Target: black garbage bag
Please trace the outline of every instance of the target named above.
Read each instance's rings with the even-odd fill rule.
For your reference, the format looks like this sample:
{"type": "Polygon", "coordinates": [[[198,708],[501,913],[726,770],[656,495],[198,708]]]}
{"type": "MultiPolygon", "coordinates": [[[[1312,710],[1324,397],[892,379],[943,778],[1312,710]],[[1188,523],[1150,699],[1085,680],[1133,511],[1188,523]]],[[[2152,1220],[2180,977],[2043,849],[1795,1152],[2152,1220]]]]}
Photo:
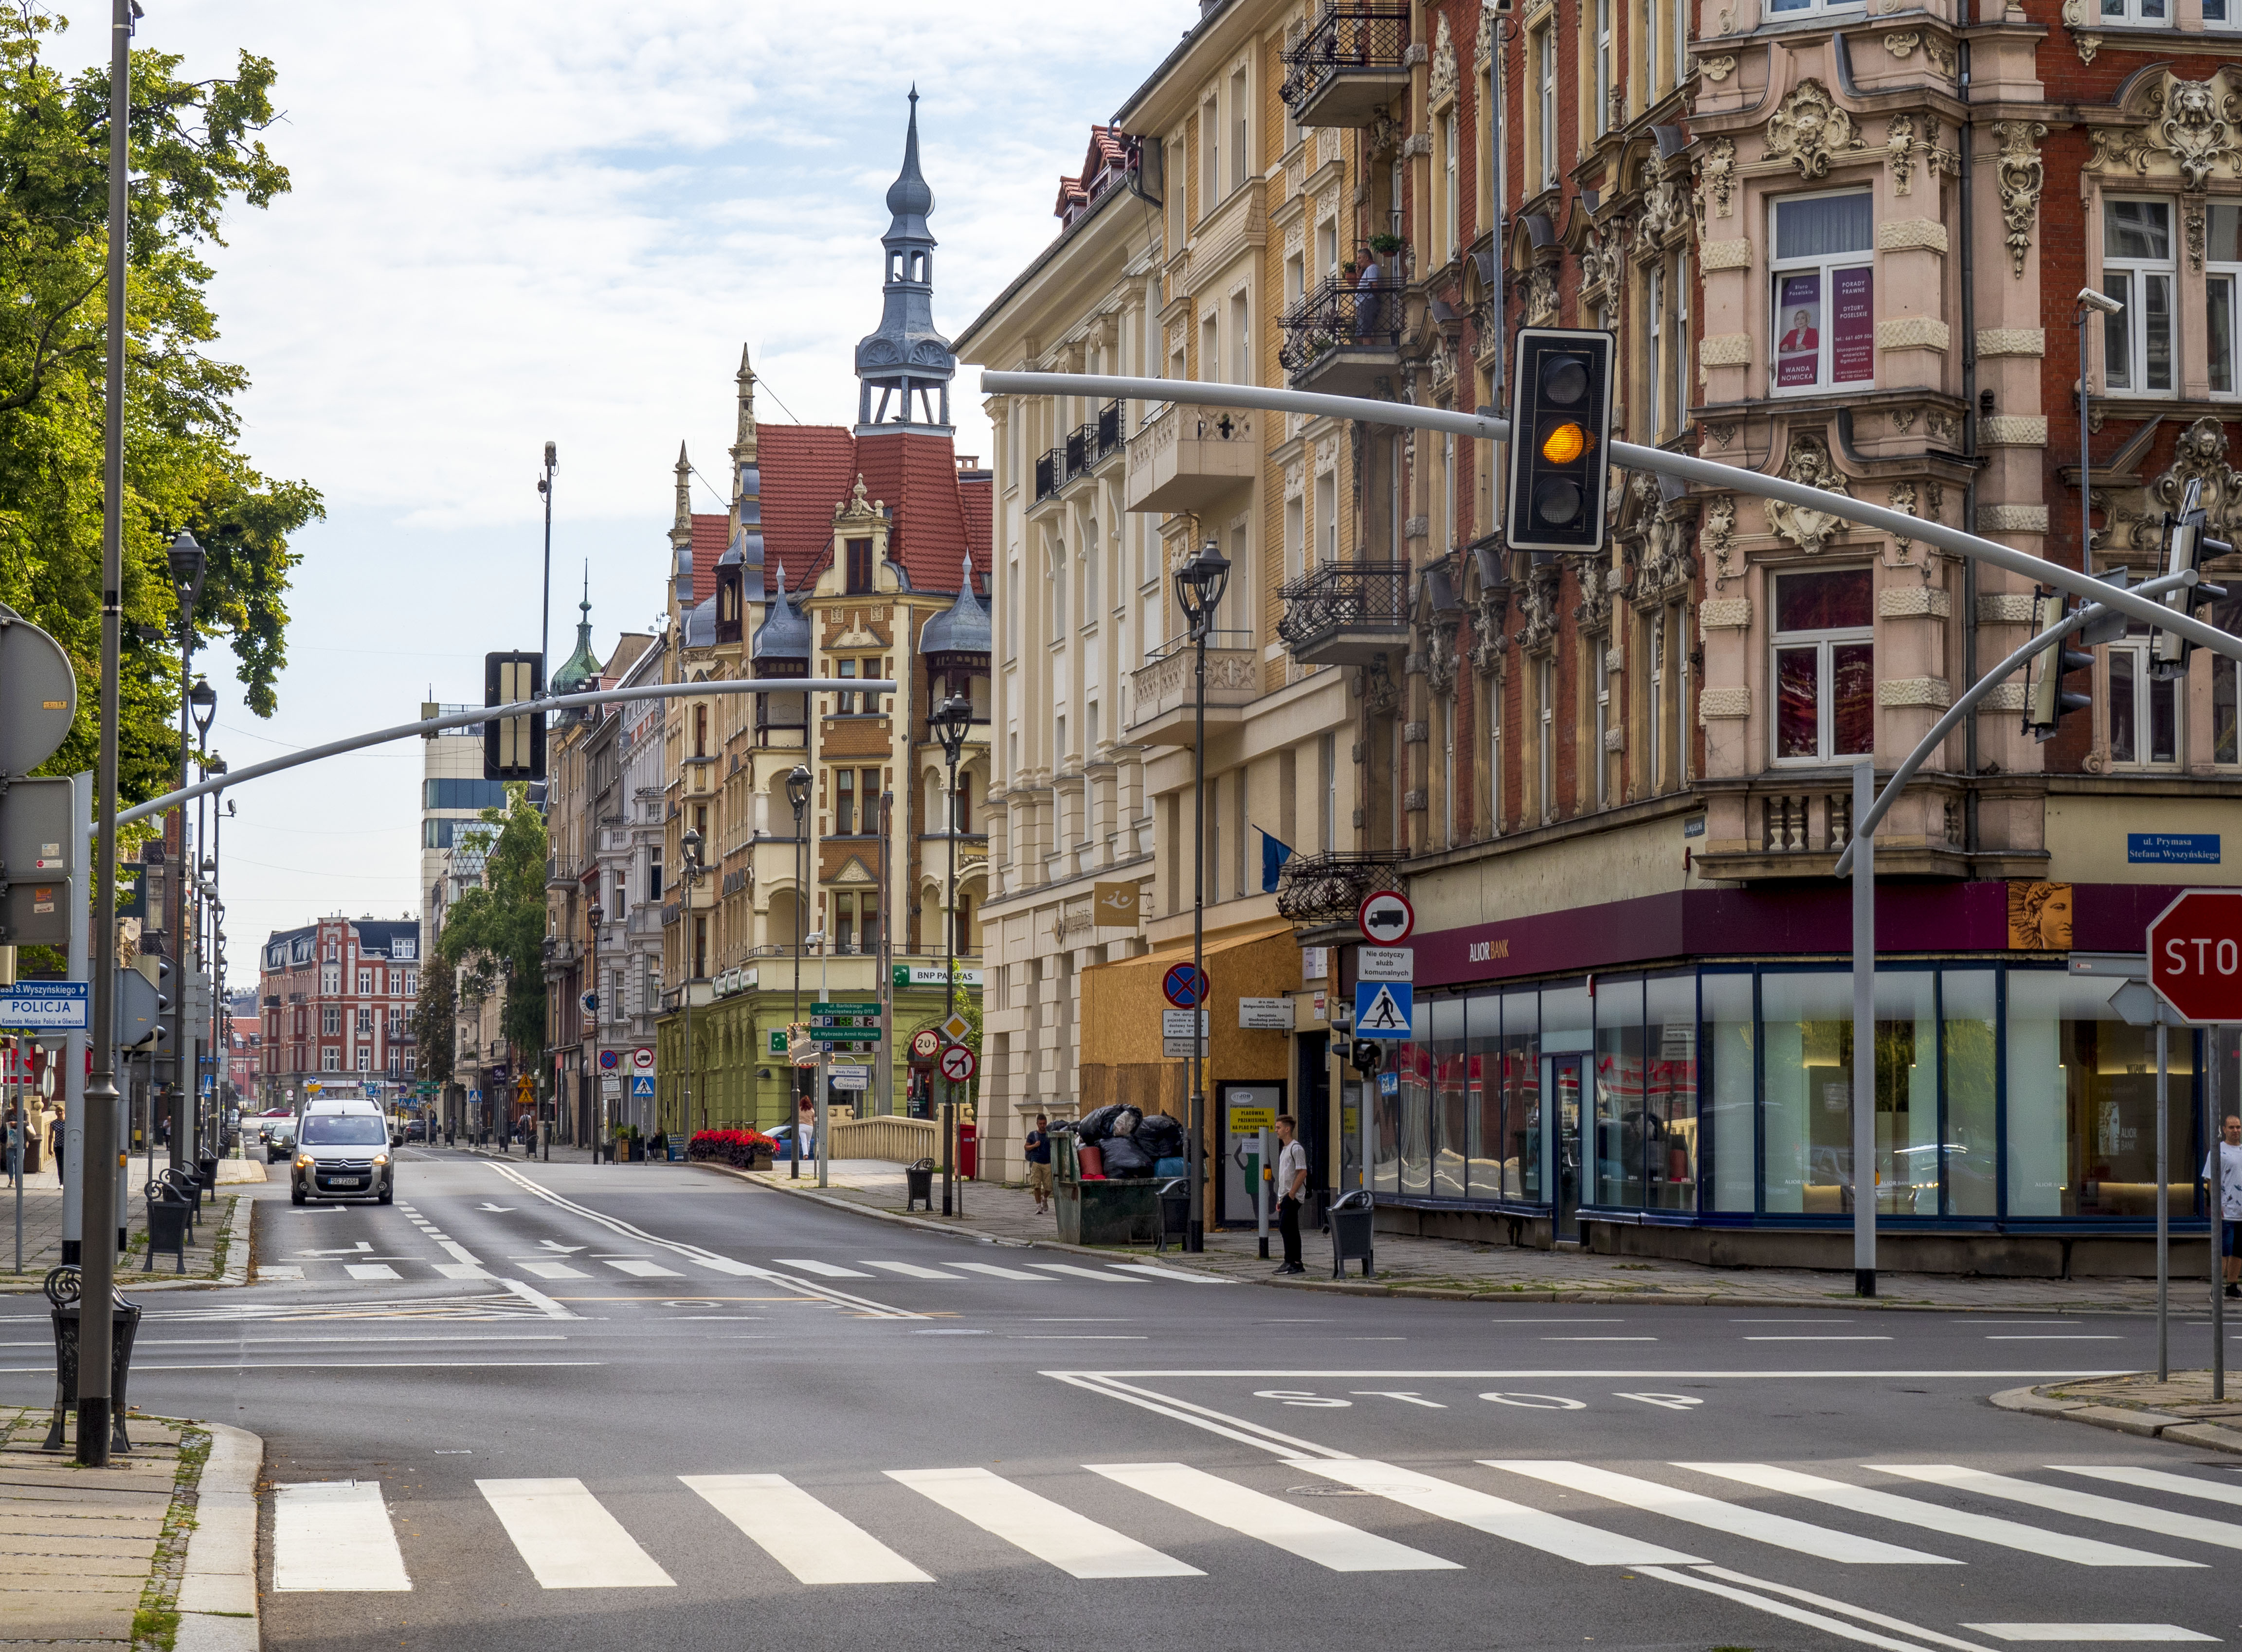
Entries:
{"type": "Polygon", "coordinates": [[[1116,1117],[1124,1110],[1121,1105],[1114,1104],[1095,1110],[1077,1121],[1074,1130],[1078,1140],[1084,1145],[1096,1145],[1103,1142],[1111,1132],[1111,1125],[1116,1117]]]}
{"type": "Polygon", "coordinates": [[[1131,1135],[1138,1126],[1143,1117],[1139,1111],[1124,1104],[1116,1107],[1114,1115],[1108,1126],[1109,1136],[1131,1135]]]}
{"type": "Polygon", "coordinates": [[[1105,1173],[1109,1179],[1145,1178],[1153,1174],[1153,1161],[1131,1135],[1116,1135],[1108,1138],[1100,1146],[1105,1173]]]}
{"type": "Polygon", "coordinates": [[[1185,1153],[1185,1135],[1182,1124],[1165,1112],[1144,1115],[1131,1134],[1134,1143],[1154,1159],[1180,1157],[1185,1153]]]}

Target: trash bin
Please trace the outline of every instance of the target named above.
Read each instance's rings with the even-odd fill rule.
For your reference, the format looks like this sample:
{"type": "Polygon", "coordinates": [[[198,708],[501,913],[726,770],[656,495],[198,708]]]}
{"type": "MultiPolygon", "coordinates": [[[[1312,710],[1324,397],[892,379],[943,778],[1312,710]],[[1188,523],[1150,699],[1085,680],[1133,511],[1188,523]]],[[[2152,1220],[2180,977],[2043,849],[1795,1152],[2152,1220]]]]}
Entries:
{"type": "Polygon", "coordinates": [[[1156,1249],[1164,1252],[1171,1235],[1181,1245],[1188,1231],[1190,1199],[1188,1179],[1179,1176],[1164,1182],[1158,1190],[1157,1196],[1160,1218],[1160,1234],[1156,1249]]]}
{"type": "Polygon", "coordinates": [[[906,1212],[916,1205],[931,1213],[932,1181],[936,1162],[930,1158],[925,1158],[906,1167],[907,1194],[906,1212]]]}
{"type": "Polygon", "coordinates": [[[217,1182],[217,1170],[219,1160],[215,1157],[204,1157],[198,1159],[197,1163],[202,1185],[206,1191],[214,1191],[217,1182]]]}
{"type": "Polygon", "coordinates": [[[149,1247],[145,1269],[151,1271],[158,1250],[175,1254],[178,1273],[185,1273],[185,1251],[189,1221],[192,1214],[192,1206],[160,1178],[149,1181],[145,1191],[149,1247]]]}
{"type": "Polygon", "coordinates": [[[1373,1267],[1373,1238],[1374,1205],[1370,1192],[1358,1189],[1343,1195],[1332,1203],[1326,1216],[1333,1246],[1333,1278],[1341,1277],[1346,1261],[1359,1259],[1364,1277],[1371,1276],[1373,1267]]]}
{"type": "MultiPolygon", "coordinates": [[[[50,1429],[42,1447],[46,1451],[64,1449],[64,1413],[76,1410],[80,1320],[80,1269],[70,1264],[50,1270],[44,1281],[56,1344],[57,1391],[50,1429]]],[[[125,1427],[127,1407],[126,1381],[133,1341],[142,1309],[112,1289],[111,1452],[129,1453],[131,1447],[125,1427]]]]}

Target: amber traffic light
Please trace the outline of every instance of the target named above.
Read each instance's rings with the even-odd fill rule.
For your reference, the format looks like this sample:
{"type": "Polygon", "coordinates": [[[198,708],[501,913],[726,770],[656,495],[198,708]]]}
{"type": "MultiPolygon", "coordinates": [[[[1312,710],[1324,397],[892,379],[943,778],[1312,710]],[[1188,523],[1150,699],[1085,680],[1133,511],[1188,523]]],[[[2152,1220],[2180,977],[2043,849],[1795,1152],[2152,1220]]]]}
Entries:
{"type": "Polygon", "coordinates": [[[1613,334],[1599,331],[1528,327],[1518,332],[1514,365],[1506,525],[1507,543],[1514,549],[1537,551],[1600,550],[1604,543],[1614,343],[1613,334]]]}

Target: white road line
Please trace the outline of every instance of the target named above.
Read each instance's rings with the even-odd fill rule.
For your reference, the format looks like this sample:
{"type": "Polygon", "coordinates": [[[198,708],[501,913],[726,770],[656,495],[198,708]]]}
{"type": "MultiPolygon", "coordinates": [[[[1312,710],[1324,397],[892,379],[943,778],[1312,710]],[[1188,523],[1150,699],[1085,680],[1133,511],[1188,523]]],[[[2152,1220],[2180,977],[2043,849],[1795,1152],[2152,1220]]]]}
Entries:
{"type": "Polygon", "coordinates": [[[2066,1623],[1983,1622],[1963,1626],[2011,1642],[2214,1642],[2219,1638],[2169,1624],[2136,1623],[2066,1623]]]}
{"type": "Polygon", "coordinates": [[[458,1243],[440,1235],[431,1235],[454,1260],[462,1264],[479,1264],[480,1259],[458,1243]]]}
{"type": "Polygon", "coordinates": [[[796,1267],[822,1277],[836,1278],[870,1278],[874,1276],[860,1271],[811,1259],[773,1259],[782,1266],[796,1267]]]}
{"type": "Polygon", "coordinates": [[[272,1266],[260,1265],[257,1269],[257,1275],[259,1280],[302,1280],[305,1276],[305,1271],[301,1266],[272,1266]]]}
{"type": "Polygon", "coordinates": [[[578,1479],[492,1479],[475,1481],[537,1581],[547,1589],[675,1587],[674,1581],[578,1479]]]}
{"type": "Polygon", "coordinates": [[[352,1278],[363,1280],[381,1280],[396,1281],[401,1277],[394,1269],[386,1263],[346,1264],[346,1271],[352,1278]]]}
{"type": "Polygon", "coordinates": [[[959,1268],[992,1277],[1020,1281],[1047,1283],[1057,1283],[1044,1275],[988,1263],[962,1262],[952,1265],[959,1268]]]}
{"type": "Polygon", "coordinates": [[[1981,1645],[1793,1586],[1773,1582],[1711,1564],[1700,1564],[1691,1569],[1701,1575],[1719,1579],[1752,1589],[1762,1590],[1849,1615],[1881,1628],[1889,1628],[1937,1646],[1955,1649],[1957,1652],[1990,1652],[1981,1645]]]}
{"type": "Polygon", "coordinates": [[[1864,1514],[2082,1565],[2095,1567],[2171,1567],[2186,1564],[2157,1554],[2032,1528],[2022,1523],[1959,1510],[1771,1465],[1750,1463],[1689,1461],[1675,1466],[1864,1514]]]}
{"type": "Polygon", "coordinates": [[[1655,1336],[1601,1335],[1572,1336],[1568,1335],[1544,1335],[1539,1340],[1562,1342],[1654,1342],[1660,1340],[1655,1336]]]}
{"type": "Polygon", "coordinates": [[[1587,1565],[1624,1566],[1691,1563],[1695,1557],[1641,1540],[1608,1531],[1418,1472],[1375,1461],[1299,1459],[1289,1465],[1386,1498],[1430,1515],[1454,1521],[1496,1537],[1587,1565]]]}
{"type": "Polygon", "coordinates": [[[499,1280],[509,1292],[538,1308],[547,1319],[562,1320],[575,1320],[582,1317],[553,1299],[523,1281],[509,1279],[499,1280]]]}
{"type": "Polygon", "coordinates": [[[980,1467],[886,1471],[887,1475],[979,1528],[1075,1577],[1083,1579],[1205,1575],[1198,1569],[980,1467]]]}
{"type": "Polygon", "coordinates": [[[563,1263],[536,1261],[523,1261],[518,1265],[525,1271],[540,1279],[551,1280],[586,1280],[594,1276],[563,1263]]]}
{"type": "Polygon", "coordinates": [[[1885,1649],[1889,1652],[1923,1652],[1920,1642],[1896,1639],[1827,1615],[1685,1572],[1660,1568],[1642,1568],[1638,1575],[1702,1591],[1794,1622],[1807,1624],[1839,1637],[1885,1649]]]}
{"type": "Polygon", "coordinates": [[[1129,1279],[1118,1277],[1109,1270],[1087,1268],[1075,1265],[1055,1263],[1033,1263],[1034,1267],[1071,1276],[1112,1283],[1132,1283],[1137,1281],[1129,1279]]]}
{"type": "Polygon", "coordinates": [[[2007,1499],[2056,1512],[2230,1548],[2242,1549],[2242,1527],[2145,1505],[1953,1465],[1910,1465],[1867,1464],[1866,1467],[1986,1496],[2007,1499]]]}
{"type": "Polygon", "coordinates": [[[957,1280],[959,1274],[904,1262],[863,1260],[864,1266],[880,1269],[908,1278],[925,1279],[957,1280]]]}
{"type": "Polygon", "coordinates": [[[407,1592],[412,1588],[378,1481],[277,1484],[274,1489],[273,1588],[278,1592],[407,1592]]]}
{"type": "Polygon", "coordinates": [[[610,1259],[607,1266],[628,1276],[638,1278],[678,1279],[687,1277],[682,1273],[648,1260],[639,1259],[610,1259]]]}
{"type": "Polygon", "coordinates": [[[2018,1340],[2122,1340],[2122,1337],[2113,1334],[2087,1333],[2042,1333],[2017,1334],[1988,1333],[1984,1340],[2005,1341],[2018,1340]]]}
{"type": "Polygon", "coordinates": [[[1888,1335],[1858,1334],[1754,1334],[1742,1339],[1749,1342],[1843,1341],[1847,1342],[1894,1340],[1888,1335]]]}
{"type": "Polygon", "coordinates": [[[494,1277],[479,1263],[446,1262],[433,1264],[436,1272],[444,1278],[453,1279],[476,1279],[489,1280],[494,1277]]]}
{"type": "Polygon", "coordinates": [[[1152,1278],[1193,1284],[1225,1286],[1235,1284],[1239,1281],[1219,1277],[1197,1274],[1147,1263],[1114,1263],[1112,1266],[1113,1271],[1137,1274],[1152,1278]]]}
{"type": "Polygon", "coordinates": [[[2242,1507],[2242,1483],[2205,1481],[2155,1469],[2143,1467],[2074,1465],[2050,1465],[2053,1471],[2092,1477],[2144,1488],[2192,1496],[2242,1507]]]}
{"type": "Polygon", "coordinates": [[[1346,1573],[1462,1569],[1457,1563],[1347,1525],[1308,1509],[1179,1463],[1084,1464],[1089,1470],[1231,1530],[1272,1545],[1332,1571],[1346,1573]]]}
{"type": "Polygon", "coordinates": [[[930,1575],[780,1474],[681,1475],[681,1482],[705,1500],[803,1584],[816,1585],[933,1581],[930,1575]]]}
{"type": "Polygon", "coordinates": [[[1959,1564],[1947,1558],[1851,1534],[1577,1462],[1561,1461],[1481,1460],[1486,1465],[1749,1540],[1848,1564],[1959,1564]]]}

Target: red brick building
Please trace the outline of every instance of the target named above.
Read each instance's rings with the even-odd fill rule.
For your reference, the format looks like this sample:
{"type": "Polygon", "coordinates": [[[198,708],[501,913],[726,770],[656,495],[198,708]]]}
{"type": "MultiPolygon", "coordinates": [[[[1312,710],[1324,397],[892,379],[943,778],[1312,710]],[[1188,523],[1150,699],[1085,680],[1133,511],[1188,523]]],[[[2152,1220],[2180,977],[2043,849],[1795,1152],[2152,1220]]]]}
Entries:
{"type": "Polygon", "coordinates": [[[325,1076],[353,1075],[364,1079],[410,1083],[416,1073],[416,1052],[411,1022],[418,989],[420,929],[417,920],[350,919],[337,915],[301,929],[272,934],[263,949],[259,994],[262,1044],[256,1101],[262,1106],[301,1100],[304,1082],[325,1076]]]}

